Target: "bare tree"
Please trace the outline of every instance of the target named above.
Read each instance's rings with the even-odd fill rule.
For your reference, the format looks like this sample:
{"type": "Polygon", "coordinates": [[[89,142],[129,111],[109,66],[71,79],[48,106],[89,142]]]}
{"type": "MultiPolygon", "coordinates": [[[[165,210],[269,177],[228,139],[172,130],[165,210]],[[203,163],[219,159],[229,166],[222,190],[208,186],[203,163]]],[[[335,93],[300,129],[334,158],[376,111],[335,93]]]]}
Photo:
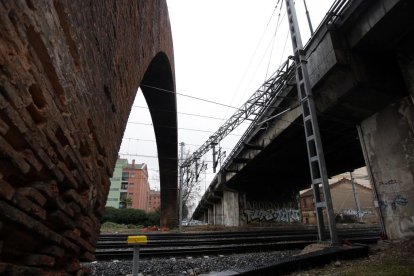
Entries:
{"type": "MultiPolygon", "coordinates": [[[[182,190],[183,214],[183,218],[187,218],[189,208],[194,205],[195,201],[199,198],[201,190],[201,186],[199,180],[199,174],[207,168],[204,161],[200,164],[195,164],[189,167],[183,168],[181,177],[183,178],[182,185],[182,190]]],[[[184,159],[190,156],[189,150],[184,154],[183,159],[184,159]]]]}

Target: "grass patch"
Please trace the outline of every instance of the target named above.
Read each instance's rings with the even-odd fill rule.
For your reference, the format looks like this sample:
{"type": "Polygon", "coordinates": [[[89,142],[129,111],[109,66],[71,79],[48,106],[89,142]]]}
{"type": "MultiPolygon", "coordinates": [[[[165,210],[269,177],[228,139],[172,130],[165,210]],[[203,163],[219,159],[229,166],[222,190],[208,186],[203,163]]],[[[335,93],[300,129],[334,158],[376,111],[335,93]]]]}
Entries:
{"type": "Polygon", "coordinates": [[[409,265],[390,263],[383,263],[381,264],[367,264],[362,266],[358,266],[352,267],[348,269],[345,269],[344,274],[339,275],[362,275],[366,276],[377,275],[388,275],[409,276],[414,275],[414,265],[409,265]]]}
{"type": "Polygon", "coordinates": [[[101,233],[116,233],[114,232],[121,233],[131,233],[140,231],[143,227],[142,225],[126,224],[119,224],[111,222],[104,222],[101,226],[101,233]]]}

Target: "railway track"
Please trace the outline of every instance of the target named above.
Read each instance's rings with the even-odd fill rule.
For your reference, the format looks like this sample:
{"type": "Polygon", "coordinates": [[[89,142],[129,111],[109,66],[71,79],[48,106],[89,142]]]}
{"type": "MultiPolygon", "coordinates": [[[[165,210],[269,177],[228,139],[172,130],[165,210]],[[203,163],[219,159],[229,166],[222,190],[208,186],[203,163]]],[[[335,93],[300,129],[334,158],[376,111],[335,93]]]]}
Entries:
{"type": "MultiPolygon", "coordinates": [[[[148,244],[141,247],[140,254],[140,258],[206,255],[251,252],[274,250],[283,250],[300,249],[317,241],[317,234],[316,230],[276,230],[254,231],[220,232],[186,233],[148,234],[148,244]]],[[[95,255],[97,260],[122,259],[132,258],[132,247],[126,243],[127,235],[102,235],[99,240],[97,246],[97,250],[95,255]]],[[[380,239],[380,230],[377,228],[354,228],[352,229],[338,229],[338,234],[341,241],[345,243],[372,243],[380,239]]]]}

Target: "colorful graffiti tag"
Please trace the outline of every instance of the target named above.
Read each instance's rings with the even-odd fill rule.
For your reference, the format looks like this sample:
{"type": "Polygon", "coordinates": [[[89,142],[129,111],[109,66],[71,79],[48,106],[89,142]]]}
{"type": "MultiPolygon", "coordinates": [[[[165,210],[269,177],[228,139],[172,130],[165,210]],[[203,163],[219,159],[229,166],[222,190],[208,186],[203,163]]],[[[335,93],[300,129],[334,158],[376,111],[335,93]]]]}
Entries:
{"type": "Polygon", "coordinates": [[[281,222],[290,223],[295,222],[299,222],[300,220],[299,210],[290,208],[284,208],[280,209],[271,209],[263,210],[265,209],[245,210],[243,212],[248,223],[254,221],[281,222]]]}

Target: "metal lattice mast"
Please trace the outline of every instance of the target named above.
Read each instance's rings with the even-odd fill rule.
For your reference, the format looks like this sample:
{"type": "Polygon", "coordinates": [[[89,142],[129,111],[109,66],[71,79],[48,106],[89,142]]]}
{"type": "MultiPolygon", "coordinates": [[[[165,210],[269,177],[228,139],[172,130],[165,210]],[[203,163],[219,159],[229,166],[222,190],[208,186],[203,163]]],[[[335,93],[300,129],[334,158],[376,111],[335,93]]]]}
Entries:
{"type": "Polygon", "coordinates": [[[332,244],[337,244],[338,240],[334,215],[330,191],[327,174],[326,166],[319,128],[317,118],[315,105],[309,80],[305,57],[303,53],[303,45],[301,39],[297,17],[294,5],[292,0],[285,0],[286,4],[294,57],[296,65],[296,78],[298,93],[302,108],[302,114],[304,123],[306,140],[311,176],[314,199],[317,218],[319,239],[320,241],[324,240],[324,233],[323,208],[326,208],[327,215],[330,234],[332,244]],[[322,184],[324,198],[323,202],[320,196],[319,185],[322,184]]]}
{"type": "Polygon", "coordinates": [[[214,134],[210,136],[208,140],[188,158],[182,163],[181,167],[190,167],[196,160],[201,158],[206,153],[210,150],[213,145],[215,145],[228,135],[232,131],[240,125],[244,120],[251,120],[264,112],[272,101],[287,84],[287,78],[291,65],[288,59],[279,68],[246,102],[246,103],[237,110],[214,134]]]}

